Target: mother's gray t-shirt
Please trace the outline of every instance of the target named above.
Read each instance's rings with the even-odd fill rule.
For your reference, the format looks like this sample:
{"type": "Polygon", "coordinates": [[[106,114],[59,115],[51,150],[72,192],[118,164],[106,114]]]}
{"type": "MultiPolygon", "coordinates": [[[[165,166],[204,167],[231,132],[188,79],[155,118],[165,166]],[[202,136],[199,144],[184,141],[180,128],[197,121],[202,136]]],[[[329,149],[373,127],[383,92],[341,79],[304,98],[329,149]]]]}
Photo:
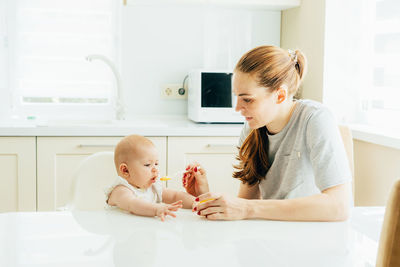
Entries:
{"type": "MultiPolygon", "coordinates": [[[[262,199],[284,199],[302,197],[320,193],[322,191],[331,187],[351,181],[351,174],[347,157],[335,118],[329,110],[321,104],[317,102],[309,100],[298,100],[288,124],[278,133],[273,135],[268,134],[269,145],[268,154],[270,166],[265,178],[259,184],[262,199]]],[[[251,130],[246,123],[241,133],[239,144],[240,147],[251,130]]]]}

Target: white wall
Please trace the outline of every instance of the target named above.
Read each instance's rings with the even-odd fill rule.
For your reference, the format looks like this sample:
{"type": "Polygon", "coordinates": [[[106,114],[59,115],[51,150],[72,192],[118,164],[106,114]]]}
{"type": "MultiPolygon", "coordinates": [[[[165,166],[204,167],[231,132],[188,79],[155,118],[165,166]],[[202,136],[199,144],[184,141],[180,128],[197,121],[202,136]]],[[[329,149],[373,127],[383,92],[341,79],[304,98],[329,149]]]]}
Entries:
{"type": "Polygon", "coordinates": [[[325,17],[325,1],[317,0],[302,0],[300,7],[289,9],[282,12],[281,43],[281,47],[291,49],[299,49],[306,55],[308,62],[308,72],[303,82],[302,89],[302,97],[322,102],[323,96],[323,81],[324,59],[325,17]]]}
{"type": "Polygon", "coordinates": [[[122,22],[123,26],[121,60],[123,85],[128,119],[137,115],[187,115],[187,100],[170,100],[162,99],[160,95],[162,84],[181,83],[191,68],[224,68],[232,69],[242,54],[255,46],[267,44],[280,45],[280,11],[267,11],[247,10],[223,7],[180,5],[170,6],[140,5],[123,7],[122,22]]]}

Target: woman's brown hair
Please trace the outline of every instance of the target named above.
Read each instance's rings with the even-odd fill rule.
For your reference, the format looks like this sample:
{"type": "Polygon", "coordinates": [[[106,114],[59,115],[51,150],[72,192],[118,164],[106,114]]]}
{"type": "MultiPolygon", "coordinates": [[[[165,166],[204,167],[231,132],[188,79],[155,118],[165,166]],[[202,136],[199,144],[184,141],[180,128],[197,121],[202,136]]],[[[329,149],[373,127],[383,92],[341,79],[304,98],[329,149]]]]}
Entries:
{"type": "MultiPolygon", "coordinates": [[[[293,95],[296,93],[306,72],[306,57],[298,50],[292,51],[273,46],[260,46],[249,51],[241,57],[235,68],[235,72],[240,72],[252,75],[256,80],[259,86],[265,87],[267,90],[274,91],[280,88],[284,83],[288,88],[288,94],[293,95]]],[[[268,159],[268,139],[266,126],[257,129],[253,129],[247,137],[239,149],[237,158],[240,162],[233,167],[237,170],[233,173],[233,177],[239,179],[245,184],[251,185],[258,184],[265,176],[270,166],[268,159]]]]}

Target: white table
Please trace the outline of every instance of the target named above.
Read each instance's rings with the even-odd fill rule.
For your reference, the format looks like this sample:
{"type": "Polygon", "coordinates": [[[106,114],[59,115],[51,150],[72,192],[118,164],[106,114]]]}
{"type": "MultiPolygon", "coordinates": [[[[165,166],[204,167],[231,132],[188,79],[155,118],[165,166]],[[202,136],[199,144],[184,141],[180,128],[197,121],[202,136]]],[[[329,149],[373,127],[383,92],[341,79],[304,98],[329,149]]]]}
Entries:
{"type": "Polygon", "coordinates": [[[199,217],[188,210],[182,210],[177,213],[177,218],[168,218],[164,223],[157,219],[126,214],[119,211],[77,212],[28,212],[0,214],[0,267],[25,266],[119,266],[231,266],[284,266],[331,267],[356,266],[374,266],[384,211],[382,207],[354,208],[352,219],[346,222],[324,223],[289,222],[256,220],[234,221],[208,221],[199,217]]]}

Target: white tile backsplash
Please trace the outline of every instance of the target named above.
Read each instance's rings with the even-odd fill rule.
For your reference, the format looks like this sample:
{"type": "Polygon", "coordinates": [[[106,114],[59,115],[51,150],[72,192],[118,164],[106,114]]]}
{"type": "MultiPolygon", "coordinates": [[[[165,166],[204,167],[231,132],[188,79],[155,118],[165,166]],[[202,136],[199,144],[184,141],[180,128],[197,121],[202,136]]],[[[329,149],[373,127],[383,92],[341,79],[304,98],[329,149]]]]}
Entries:
{"type": "Polygon", "coordinates": [[[123,87],[126,106],[127,118],[139,115],[183,115],[187,113],[187,100],[167,100],[160,97],[161,84],[182,83],[184,77],[192,68],[217,68],[232,69],[242,54],[255,46],[266,44],[280,45],[280,11],[263,11],[221,7],[205,6],[171,6],[136,5],[124,7],[122,13],[121,63],[123,87]]]}

